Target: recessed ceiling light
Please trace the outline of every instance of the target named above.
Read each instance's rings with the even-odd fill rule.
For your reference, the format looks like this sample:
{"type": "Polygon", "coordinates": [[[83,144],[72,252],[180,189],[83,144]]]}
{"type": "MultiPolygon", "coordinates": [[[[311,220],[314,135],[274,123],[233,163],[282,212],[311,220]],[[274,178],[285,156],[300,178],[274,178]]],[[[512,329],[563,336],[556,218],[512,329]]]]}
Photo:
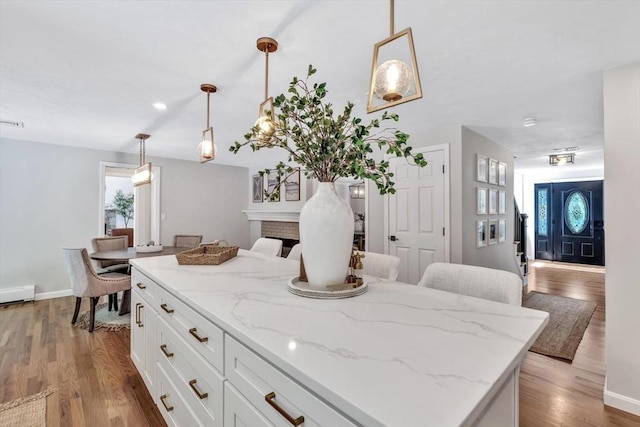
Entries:
{"type": "Polygon", "coordinates": [[[537,119],[532,117],[527,118],[523,119],[523,123],[522,121],[524,127],[531,127],[536,125],[537,123],[537,119]]]}
{"type": "Polygon", "coordinates": [[[165,110],[167,109],[167,105],[163,103],[157,102],[158,103],[154,103],[153,106],[154,107],[159,110],[165,110]]]}

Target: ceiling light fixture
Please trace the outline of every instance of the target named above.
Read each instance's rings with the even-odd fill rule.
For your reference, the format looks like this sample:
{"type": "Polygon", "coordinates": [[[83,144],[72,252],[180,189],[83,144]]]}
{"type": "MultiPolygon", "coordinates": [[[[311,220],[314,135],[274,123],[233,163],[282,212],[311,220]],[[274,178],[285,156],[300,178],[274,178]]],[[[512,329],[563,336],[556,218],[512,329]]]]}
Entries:
{"type": "Polygon", "coordinates": [[[201,85],[201,90],[207,93],[207,118],[206,129],[202,131],[202,138],[198,148],[201,164],[215,159],[216,151],[213,128],[210,125],[210,93],[217,93],[217,88],[215,85],[206,83],[201,85]]]}
{"type": "Polygon", "coordinates": [[[561,166],[567,164],[574,164],[575,160],[575,155],[574,153],[571,153],[567,154],[555,154],[549,155],[549,161],[550,165],[555,166],[561,166]]]}
{"type": "Polygon", "coordinates": [[[135,188],[136,187],[147,184],[151,182],[153,178],[152,167],[151,163],[145,163],[145,144],[146,140],[150,137],[150,135],[141,133],[136,135],[136,139],[140,139],[140,166],[136,168],[132,177],[132,181],[135,188]]]}
{"type": "Polygon", "coordinates": [[[368,113],[376,111],[406,102],[421,98],[422,94],[412,34],[410,27],[394,35],[394,0],[390,0],[390,36],[375,44],[371,74],[369,96],[367,108],[368,113]],[[406,47],[400,40],[406,40],[406,47]],[[411,66],[407,65],[410,60],[411,66]]]}
{"type": "Polygon", "coordinates": [[[365,197],[365,191],[364,182],[360,182],[362,183],[354,184],[349,186],[350,196],[351,199],[364,199],[365,197]]]}
{"type": "Polygon", "coordinates": [[[525,118],[522,123],[524,127],[531,127],[536,125],[537,123],[537,119],[533,117],[528,117],[530,118],[525,118]]]}
{"type": "Polygon", "coordinates": [[[256,128],[256,137],[260,143],[266,143],[270,141],[274,135],[276,130],[273,114],[273,98],[268,96],[269,53],[276,52],[278,45],[277,40],[267,37],[262,37],[257,40],[256,44],[258,50],[265,53],[265,83],[264,100],[259,107],[259,118],[254,124],[254,128],[256,128]]]}
{"type": "Polygon", "coordinates": [[[554,151],[561,152],[572,152],[576,151],[581,147],[577,146],[570,146],[568,147],[558,148],[554,148],[554,151]]]}
{"type": "Polygon", "coordinates": [[[159,102],[153,104],[153,107],[159,110],[165,110],[167,109],[167,105],[163,103],[159,102]]]}

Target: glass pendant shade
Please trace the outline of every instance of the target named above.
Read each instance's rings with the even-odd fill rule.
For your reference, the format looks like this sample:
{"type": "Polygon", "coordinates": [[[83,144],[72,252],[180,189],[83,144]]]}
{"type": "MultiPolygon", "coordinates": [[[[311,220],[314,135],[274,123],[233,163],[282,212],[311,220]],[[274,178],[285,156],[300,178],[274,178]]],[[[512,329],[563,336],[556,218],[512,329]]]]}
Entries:
{"type": "Polygon", "coordinates": [[[202,132],[202,139],[198,147],[198,150],[200,158],[200,162],[203,163],[215,159],[216,154],[217,150],[214,139],[213,128],[210,128],[202,132]]]}
{"type": "Polygon", "coordinates": [[[396,60],[390,60],[385,62],[376,70],[375,77],[374,91],[378,97],[386,101],[396,101],[406,96],[412,86],[413,76],[410,67],[402,61],[396,60]]]}
{"type": "Polygon", "coordinates": [[[134,173],[132,177],[132,181],[135,188],[136,187],[151,183],[153,178],[152,169],[152,164],[149,162],[135,169],[134,173]]]}

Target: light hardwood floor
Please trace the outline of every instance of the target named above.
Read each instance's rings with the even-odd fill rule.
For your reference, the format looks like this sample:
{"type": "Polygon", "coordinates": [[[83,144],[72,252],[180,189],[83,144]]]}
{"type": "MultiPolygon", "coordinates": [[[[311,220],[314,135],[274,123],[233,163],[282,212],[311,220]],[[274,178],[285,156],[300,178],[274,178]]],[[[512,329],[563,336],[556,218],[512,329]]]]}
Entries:
{"type": "MultiPolygon", "coordinates": [[[[50,387],[58,388],[57,392],[48,397],[47,422],[49,427],[62,426],[165,426],[129,357],[129,331],[89,333],[71,326],[70,321],[73,312],[74,298],[68,297],[29,304],[0,307],[0,403],[35,393],[50,387]]],[[[629,426],[640,427],[640,418],[604,406],[602,399],[605,369],[604,358],[604,274],[598,272],[548,267],[531,269],[529,290],[595,301],[598,305],[572,364],[532,353],[528,354],[523,364],[520,379],[520,426],[525,427],[558,426],[629,426]]],[[[88,300],[83,303],[82,311],[88,309],[88,300]]]]}

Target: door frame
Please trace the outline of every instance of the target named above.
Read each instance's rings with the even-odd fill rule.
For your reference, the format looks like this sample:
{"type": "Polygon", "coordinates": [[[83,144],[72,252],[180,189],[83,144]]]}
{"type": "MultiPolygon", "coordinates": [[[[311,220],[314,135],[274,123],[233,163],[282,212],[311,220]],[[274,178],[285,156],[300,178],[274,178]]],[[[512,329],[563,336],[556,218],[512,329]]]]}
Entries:
{"type": "MultiPolygon", "coordinates": [[[[445,229],[444,242],[444,262],[450,262],[450,238],[451,234],[450,229],[450,180],[449,143],[441,144],[420,147],[414,147],[412,151],[415,153],[424,153],[438,151],[443,151],[444,177],[444,225],[445,229]]],[[[384,216],[383,229],[384,248],[385,254],[389,254],[389,194],[384,194],[384,216]]],[[[385,155],[385,160],[387,161],[398,156],[385,155]]],[[[367,212],[365,219],[369,216],[367,212]]]]}

